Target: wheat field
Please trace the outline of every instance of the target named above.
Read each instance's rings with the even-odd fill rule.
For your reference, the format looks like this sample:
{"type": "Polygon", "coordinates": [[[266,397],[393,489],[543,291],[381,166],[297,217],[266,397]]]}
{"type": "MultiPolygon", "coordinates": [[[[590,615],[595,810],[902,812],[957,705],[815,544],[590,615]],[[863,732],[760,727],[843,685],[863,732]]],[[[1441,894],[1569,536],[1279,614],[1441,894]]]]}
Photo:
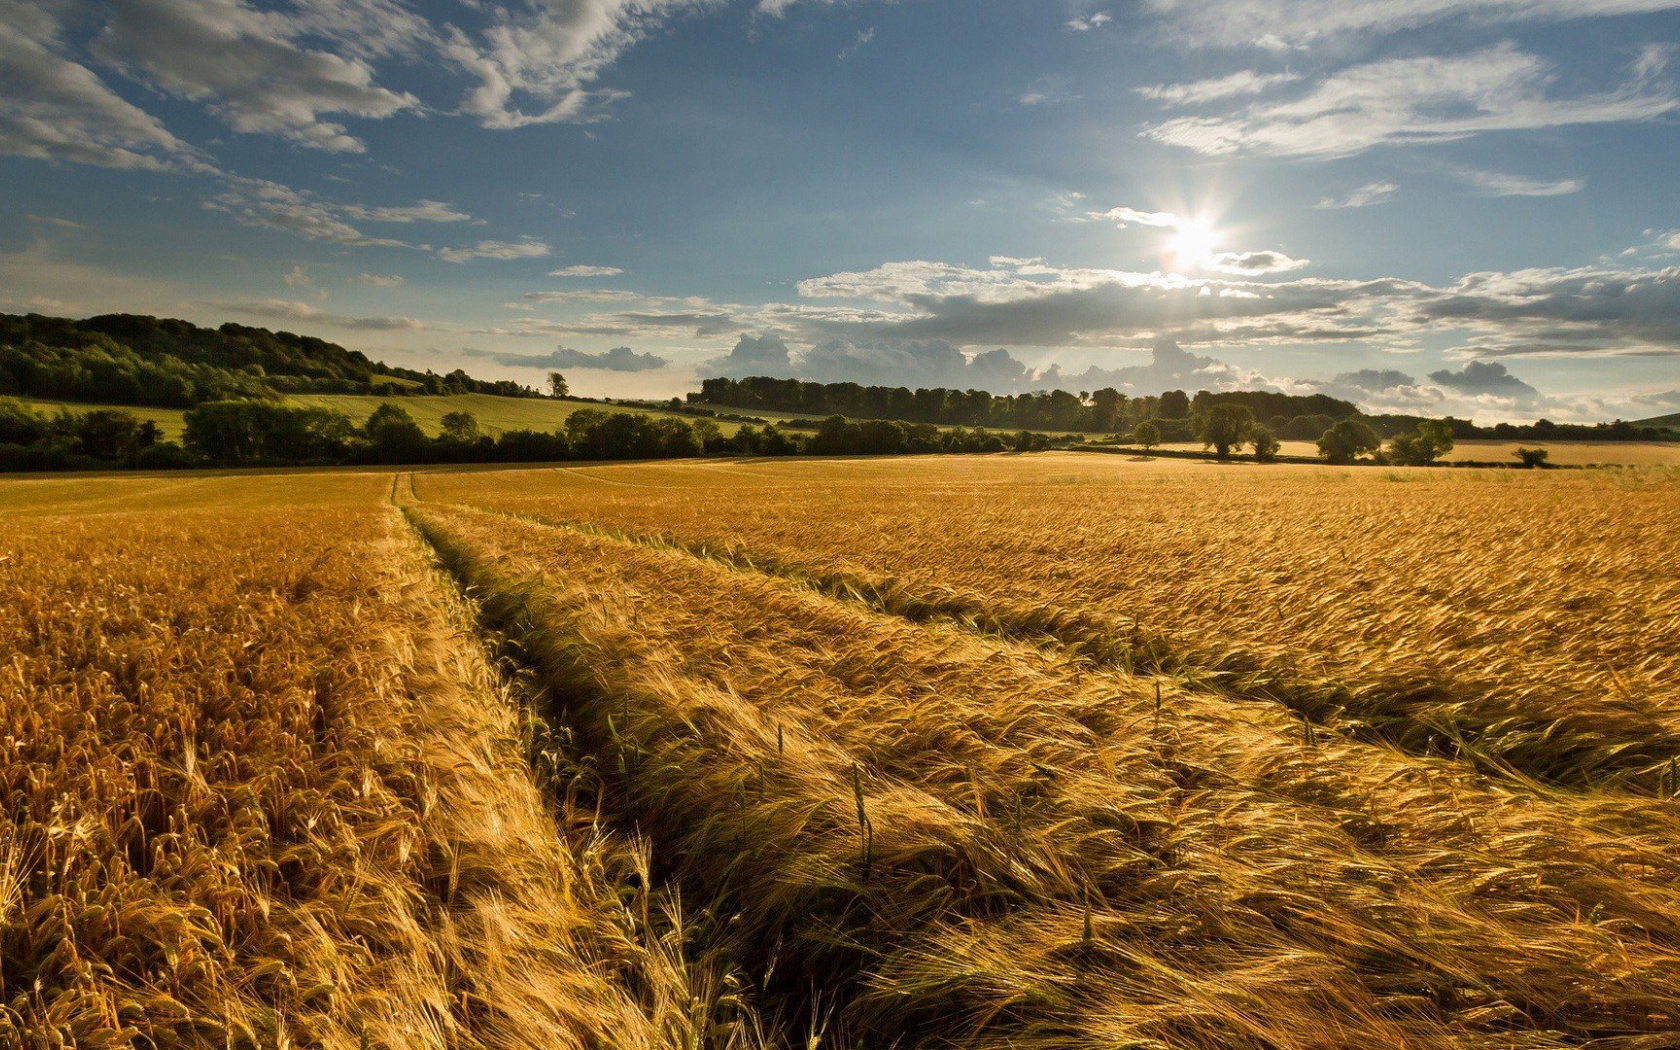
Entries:
{"type": "Polygon", "coordinates": [[[1680,471],[1664,466],[1561,472],[1221,466],[1074,454],[791,462],[715,460],[536,469],[0,480],[0,712],[5,810],[0,815],[0,1044],[25,1046],[620,1047],[1665,1047],[1680,1028],[1680,557],[1680,471]]]}

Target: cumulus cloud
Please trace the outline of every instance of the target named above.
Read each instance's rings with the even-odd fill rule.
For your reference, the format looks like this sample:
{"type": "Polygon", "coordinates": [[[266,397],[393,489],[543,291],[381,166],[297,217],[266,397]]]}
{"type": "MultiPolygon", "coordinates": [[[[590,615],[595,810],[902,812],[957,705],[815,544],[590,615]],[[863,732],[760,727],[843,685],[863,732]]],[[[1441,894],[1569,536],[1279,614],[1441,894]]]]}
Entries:
{"type": "Polygon", "coordinates": [[[1161,339],[1151,346],[1149,363],[1107,369],[1094,365],[1079,373],[1064,376],[1058,365],[1035,375],[1029,385],[1036,387],[1086,390],[1112,387],[1131,396],[1151,395],[1174,389],[1193,391],[1200,389],[1220,390],[1240,386],[1251,389],[1267,386],[1262,377],[1241,371],[1210,356],[1200,355],[1185,350],[1173,339],[1161,339]]]}
{"type": "Polygon", "coordinates": [[[169,132],[159,120],[117,95],[89,68],[67,57],[56,4],[29,0],[0,0],[0,152],[29,158],[133,169],[210,168],[195,150],[169,132]]]}
{"type": "Polygon", "coordinates": [[[1458,371],[1444,369],[1429,373],[1429,378],[1445,387],[1469,395],[1490,395],[1521,400],[1530,400],[1539,396],[1538,389],[1510,373],[1503,363],[1472,360],[1458,371]]]}
{"type": "Polygon", "coordinates": [[[1554,357],[1635,354],[1667,356],[1680,354],[1680,268],[1622,270],[1591,267],[1572,269],[1538,269],[1470,274],[1446,289],[1422,298],[1411,307],[1416,320],[1438,326],[1475,329],[1492,338],[1483,345],[1464,349],[1463,356],[1485,357],[1516,356],[1554,357]]]}
{"type": "Polygon", "coordinates": [[[547,354],[529,354],[468,349],[462,352],[470,356],[486,358],[507,366],[547,369],[562,369],[601,370],[619,372],[639,372],[661,369],[669,364],[667,359],[651,353],[638,353],[626,346],[616,347],[602,353],[594,354],[562,346],[547,354]]]}
{"type": "Polygon", "coordinates": [[[1314,207],[1321,209],[1349,209],[1375,206],[1388,202],[1399,189],[1397,184],[1387,181],[1378,181],[1361,186],[1342,198],[1324,197],[1314,207]]]}
{"type": "Polygon", "coordinates": [[[424,322],[408,317],[358,317],[326,312],[305,302],[276,299],[263,299],[251,301],[216,303],[217,308],[235,313],[287,321],[303,321],[354,330],[373,331],[413,331],[424,330],[428,327],[424,322]]]}
{"type": "Polygon", "coordinates": [[[203,104],[239,132],[279,135],[301,145],[335,152],[364,152],[364,144],[328,115],[380,119],[420,106],[416,97],[377,85],[372,67],[361,59],[302,45],[305,24],[285,13],[258,10],[238,0],[117,0],[95,46],[96,54],[161,92],[203,104]]]}
{"type": "Polygon", "coordinates": [[[779,337],[772,335],[743,334],[728,354],[703,364],[698,371],[700,375],[724,378],[741,378],[759,375],[777,377],[789,377],[793,375],[791,353],[786,343],[779,337]]]}
{"type": "Polygon", "coordinates": [[[1261,94],[1277,86],[1302,79],[1299,74],[1287,72],[1263,74],[1245,70],[1224,76],[1187,83],[1163,84],[1138,88],[1136,93],[1167,105],[1194,105],[1239,96],[1261,94]]]}
{"type": "Polygon", "coordinates": [[[1427,290],[1426,286],[1397,280],[1358,281],[1302,278],[1288,281],[1265,282],[1100,269],[1057,268],[1036,260],[996,260],[990,270],[926,262],[888,263],[872,271],[843,273],[801,281],[797,287],[803,297],[861,299],[893,304],[893,310],[855,316],[841,314],[801,318],[802,328],[841,338],[911,340],[944,339],[958,345],[995,344],[1036,346],[1109,345],[1151,341],[1164,335],[1307,341],[1380,335],[1388,330],[1380,318],[1391,303],[1427,290]]]}
{"type": "Polygon", "coordinates": [[[1547,62],[1507,44],[1449,57],[1425,56],[1383,60],[1343,69],[1319,81],[1305,94],[1292,100],[1257,104],[1231,115],[1178,117],[1153,126],[1143,133],[1150,138],[1206,154],[1250,153],[1325,158],[1349,156],[1381,145],[1453,141],[1492,131],[1545,129],[1573,125],[1649,121],[1673,112],[1680,104],[1672,85],[1657,82],[1650,63],[1637,62],[1632,79],[1610,92],[1559,98],[1550,93],[1552,74],[1547,62]]]}
{"type": "Polygon", "coordinates": [[[443,260],[454,263],[461,263],[476,259],[488,259],[507,260],[537,258],[547,256],[551,250],[547,244],[531,238],[511,242],[491,240],[481,241],[474,245],[467,247],[440,249],[437,253],[443,260]]]}

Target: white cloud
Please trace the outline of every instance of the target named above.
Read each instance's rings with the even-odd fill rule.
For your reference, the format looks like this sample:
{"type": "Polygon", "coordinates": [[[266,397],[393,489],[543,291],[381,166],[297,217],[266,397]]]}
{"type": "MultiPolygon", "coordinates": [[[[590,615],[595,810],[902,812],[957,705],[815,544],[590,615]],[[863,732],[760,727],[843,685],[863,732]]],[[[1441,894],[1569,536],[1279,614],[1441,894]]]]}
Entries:
{"type": "Polygon", "coordinates": [[[1175,228],[1184,224],[1184,218],[1171,212],[1147,212],[1123,206],[1119,206],[1102,211],[1088,212],[1077,221],[1108,221],[1122,227],[1134,225],[1169,228],[1175,228]]]}
{"type": "Polygon", "coordinates": [[[475,259],[491,259],[504,260],[538,258],[549,255],[551,250],[547,244],[531,238],[513,242],[486,240],[469,247],[440,249],[437,253],[440,258],[453,263],[460,263],[475,259]]]}
{"type": "Polygon", "coordinates": [[[443,54],[479,81],[460,107],[487,127],[506,128],[594,119],[599,104],[620,97],[623,93],[591,87],[622,52],[662,26],[669,18],[707,6],[712,0],[526,0],[495,9],[495,21],[475,40],[454,29],[443,47],[443,54]]]}
{"type": "Polygon", "coordinates": [[[1577,179],[1544,180],[1486,170],[1465,169],[1457,172],[1459,177],[1490,196],[1536,196],[1543,197],[1565,195],[1578,192],[1585,187],[1584,181],[1577,179]]]}
{"type": "Polygon", "coordinates": [[[470,221],[471,216],[446,203],[432,200],[421,200],[412,205],[371,207],[356,205],[346,205],[343,210],[348,216],[361,220],[388,223],[410,223],[419,222],[446,223],[470,221]]]}
{"type": "Polygon", "coordinates": [[[118,0],[95,46],[96,54],[160,91],[206,105],[239,132],[278,135],[305,146],[336,152],[362,152],[365,146],[340,123],[323,118],[323,114],[379,119],[420,105],[413,96],[376,85],[372,68],[362,59],[304,47],[297,41],[308,26],[285,13],[257,10],[238,0],[118,0]]]}
{"type": "Polygon", "coordinates": [[[133,169],[209,168],[194,150],[165,129],[159,120],[115,94],[93,71],[66,56],[55,4],[13,0],[0,0],[0,152],[37,159],[133,169]]]}
{"type": "Polygon", "coordinates": [[[1378,181],[1361,186],[1342,198],[1324,197],[1314,207],[1322,209],[1347,209],[1369,207],[1387,203],[1399,189],[1397,184],[1387,181],[1378,181]]]}
{"type": "Polygon", "coordinates": [[[550,272],[548,276],[564,278],[593,277],[612,277],[622,275],[625,271],[619,267],[587,265],[570,265],[550,272]]]}
{"type": "Polygon", "coordinates": [[[1547,92],[1553,78],[1545,61],[1504,43],[1481,51],[1448,57],[1421,57],[1385,60],[1344,69],[1320,81],[1307,94],[1290,101],[1254,105],[1234,115],[1178,117],[1146,129],[1145,136],[1210,155],[1241,152],[1327,158],[1346,156],[1386,144],[1444,142],[1493,131],[1542,129],[1574,125],[1651,120],[1674,111],[1680,104],[1671,85],[1653,83],[1644,71],[1616,90],[1571,98],[1554,98],[1547,92]]]}
{"type": "Polygon", "coordinates": [[[1301,80],[1300,75],[1290,72],[1263,74],[1245,70],[1222,77],[1186,83],[1148,86],[1136,89],[1138,94],[1168,105],[1196,105],[1237,96],[1261,94],[1277,86],[1301,80]]]}
{"type": "Polygon", "coordinates": [[[1345,39],[1362,34],[1382,34],[1444,21],[1488,25],[1529,22],[1556,22],[1593,17],[1658,12],[1680,8],[1680,0],[1358,0],[1354,2],[1325,2],[1321,0],[1149,0],[1149,6],[1162,17],[1175,40],[1190,46],[1238,47],[1253,46],[1274,50],[1345,39]]]}
{"type": "Polygon", "coordinates": [[[1067,29],[1077,32],[1088,32],[1101,27],[1112,21],[1112,17],[1107,11],[1100,11],[1088,16],[1075,17],[1064,23],[1067,29]]]}
{"type": "Polygon", "coordinates": [[[339,208],[319,200],[307,193],[268,180],[235,178],[230,180],[226,191],[203,202],[205,208],[229,213],[242,224],[292,232],[308,239],[355,246],[395,247],[412,248],[417,246],[398,240],[370,237],[345,220],[339,208]]]}

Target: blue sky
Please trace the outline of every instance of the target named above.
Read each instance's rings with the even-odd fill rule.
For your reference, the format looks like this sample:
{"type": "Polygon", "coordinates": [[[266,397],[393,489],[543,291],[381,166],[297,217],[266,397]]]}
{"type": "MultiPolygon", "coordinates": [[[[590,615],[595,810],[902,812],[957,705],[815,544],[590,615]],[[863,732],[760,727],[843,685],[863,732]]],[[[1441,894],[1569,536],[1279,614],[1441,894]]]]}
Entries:
{"type": "Polygon", "coordinates": [[[404,364],[534,381],[556,366],[585,394],[671,396],[704,375],[761,372],[894,384],[1127,390],[1251,387],[1339,393],[1371,408],[1503,418],[1633,418],[1680,410],[1680,55],[1680,0],[1401,0],[1340,4],[1294,0],[947,2],[940,0],[541,0],[521,3],[310,0],[261,5],[240,0],[0,0],[0,308],[74,314],[128,310],[307,331],[404,364]]]}

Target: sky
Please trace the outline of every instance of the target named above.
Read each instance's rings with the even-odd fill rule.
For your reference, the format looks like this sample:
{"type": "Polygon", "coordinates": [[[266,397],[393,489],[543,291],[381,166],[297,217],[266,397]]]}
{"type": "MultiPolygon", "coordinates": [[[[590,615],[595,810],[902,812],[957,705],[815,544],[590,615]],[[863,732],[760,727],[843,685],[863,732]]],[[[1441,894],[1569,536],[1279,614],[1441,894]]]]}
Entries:
{"type": "Polygon", "coordinates": [[[538,383],[555,368],[583,395],[667,398],[713,375],[769,374],[897,385],[1023,390],[1265,389],[1346,396],[1368,409],[1498,420],[1646,418],[1680,408],[1680,0],[895,0],[289,0],[0,0],[0,309],[81,316],[123,310],[319,335],[397,364],[538,383]]]}

